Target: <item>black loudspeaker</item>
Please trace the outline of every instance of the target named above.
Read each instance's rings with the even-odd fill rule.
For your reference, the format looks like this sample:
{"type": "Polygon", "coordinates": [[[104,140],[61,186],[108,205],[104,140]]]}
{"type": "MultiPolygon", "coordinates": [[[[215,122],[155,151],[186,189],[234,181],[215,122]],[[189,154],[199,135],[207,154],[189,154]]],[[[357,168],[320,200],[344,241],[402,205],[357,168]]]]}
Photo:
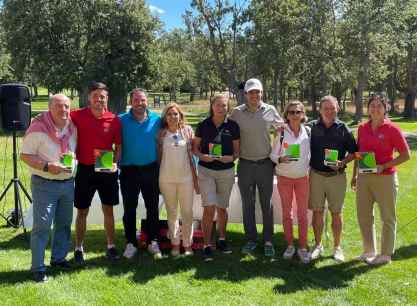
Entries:
{"type": "Polygon", "coordinates": [[[25,85],[21,84],[5,84],[0,86],[0,101],[2,125],[3,129],[10,130],[25,130],[29,127],[31,120],[31,96],[29,88],[25,85]]]}

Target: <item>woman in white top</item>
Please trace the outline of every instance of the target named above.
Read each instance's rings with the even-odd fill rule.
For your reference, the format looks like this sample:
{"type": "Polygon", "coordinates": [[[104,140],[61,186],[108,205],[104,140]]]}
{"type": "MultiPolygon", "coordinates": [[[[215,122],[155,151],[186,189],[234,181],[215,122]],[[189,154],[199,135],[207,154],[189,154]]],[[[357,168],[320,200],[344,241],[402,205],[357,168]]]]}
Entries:
{"type": "Polygon", "coordinates": [[[183,246],[185,251],[184,255],[188,256],[193,255],[192,247],[193,197],[194,189],[198,190],[194,163],[192,162],[191,142],[193,138],[193,131],[191,127],[185,124],[185,119],[184,114],[178,105],[174,103],[169,103],[162,112],[161,129],[158,136],[158,151],[160,162],[159,186],[166,206],[169,231],[169,236],[172,246],[171,256],[178,256],[180,253],[180,235],[179,222],[177,214],[178,201],[180,206],[182,225],[181,230],[182,234],[183,246]]]}
{"type": "Polygon", "coordinates": [[[308,223],[307,215],[309,191],[309,183],[308,179],[310,155],[310,129],[303,124],[307,119],[305,114],[304,105],[298,101],[292,101],[286,105],[283,116],[287,125],[277,136],[270,156],[272,161],[277,163],[276,170],[278,181],[277,187],[281,198],[284,234],[288,246],[283,255],[284,259],[291,259],[295,253],[295,249],[293,241],[293,229],[292,206],[294,194],[297,202],[297,215],[299,235],[299,247],[297,254],[302,263],[306,263],[310,262],[310,255],[308,251],[307,241],[308,223]]]}

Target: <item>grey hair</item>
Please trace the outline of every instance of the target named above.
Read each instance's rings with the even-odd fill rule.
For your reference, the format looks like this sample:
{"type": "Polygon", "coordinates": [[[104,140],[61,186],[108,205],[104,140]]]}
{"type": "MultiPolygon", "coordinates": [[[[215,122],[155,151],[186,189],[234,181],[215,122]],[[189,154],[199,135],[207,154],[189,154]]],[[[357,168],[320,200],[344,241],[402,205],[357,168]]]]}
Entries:
{"type": "Polygon", "coordinates": [[[54,94],[49,97],[48,103],[48,107],[52,105],[53,104],[55,100],[61,99],[65,99],[69,101],[70,103],[71,101],[71,99],[67,96],[63,94],[54,94]]]}
{"type": "Polygon", "coordinates": [[[322,104],[327,101],[334,102],[336,105],[338,109],[339,106],[337,98],[331,95],[327,95],[325,96],[320,99],[319,108],[321,108],[322,104]]]}

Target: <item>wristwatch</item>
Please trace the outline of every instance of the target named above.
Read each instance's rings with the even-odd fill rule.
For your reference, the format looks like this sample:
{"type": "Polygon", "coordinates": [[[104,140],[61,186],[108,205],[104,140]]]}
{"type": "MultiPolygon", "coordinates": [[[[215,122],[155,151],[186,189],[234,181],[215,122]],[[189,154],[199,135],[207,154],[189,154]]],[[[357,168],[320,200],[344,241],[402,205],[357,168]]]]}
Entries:
{"type": "Polygon", "coordinates": [[[49,164],[47,161],[44,165],[43,170],[45,172],[49,172],[49,164]]]}

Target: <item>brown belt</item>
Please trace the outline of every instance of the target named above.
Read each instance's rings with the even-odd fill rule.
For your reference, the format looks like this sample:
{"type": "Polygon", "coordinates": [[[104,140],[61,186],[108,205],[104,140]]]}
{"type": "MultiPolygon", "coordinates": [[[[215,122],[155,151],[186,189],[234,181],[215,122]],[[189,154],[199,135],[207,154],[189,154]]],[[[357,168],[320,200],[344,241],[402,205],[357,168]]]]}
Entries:
{"type": "Polygon", "coordinates": [[[316,169],[310,169],[314,172],[320,175],[327,177],[331,177],[344,173],[344,169],[340,169],[336,171],[332,171],[330,172],[315,170],[316,169]]]}

